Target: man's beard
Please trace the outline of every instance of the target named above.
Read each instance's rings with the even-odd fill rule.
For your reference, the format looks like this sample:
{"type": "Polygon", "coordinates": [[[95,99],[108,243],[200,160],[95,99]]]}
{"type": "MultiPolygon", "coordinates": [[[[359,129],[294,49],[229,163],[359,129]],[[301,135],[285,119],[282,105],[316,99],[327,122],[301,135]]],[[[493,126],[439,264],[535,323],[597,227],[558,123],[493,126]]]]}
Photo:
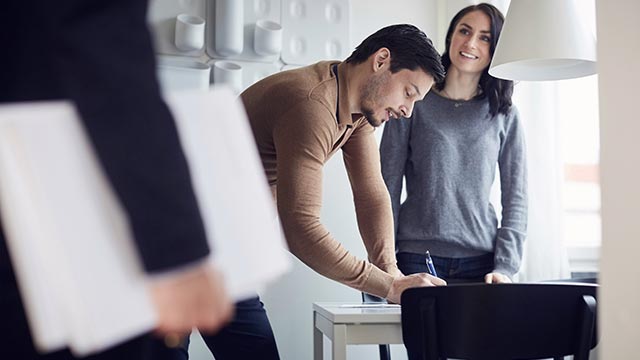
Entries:
{"type": "Polygon", "coordinates": [[[382,124],[382,120],[378,121],[374,118],[374,114],[372,110],[368,108],[363,108],[362,111],[365,118],[370,125],[374,127],[378,127],[382,124]]]}
{"type": "Polygon", "coordinates": [[[386,72],[379,75],[374,75],[368,79],[366,83],[363,85],[360,108],[368,123],[374,127],[378,127],[383,124],[383,119],[376,119],[374,113],[373,106],[378,102],[376,101],[382,98],[381,91],[382,87],[388,83],[390,76],[390,72],[386,72]]]}

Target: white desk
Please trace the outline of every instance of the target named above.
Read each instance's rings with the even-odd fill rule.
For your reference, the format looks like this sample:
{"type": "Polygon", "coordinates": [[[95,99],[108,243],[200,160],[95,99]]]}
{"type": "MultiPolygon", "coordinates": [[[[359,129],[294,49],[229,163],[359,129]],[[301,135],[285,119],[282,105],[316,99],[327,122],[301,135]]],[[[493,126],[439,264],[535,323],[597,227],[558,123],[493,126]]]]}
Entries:
{"type": "Polygon", "coordinates": [[[388,305],[384,306],[371,304],[313,303],[313,309],[314,337],[313,341],[314,347],[314,360],[323,360],[323,334],[332,340],[332,360],[346,360],[346,345],[351,344],[402,344],[401,310],[399,305],[388,305]]]}

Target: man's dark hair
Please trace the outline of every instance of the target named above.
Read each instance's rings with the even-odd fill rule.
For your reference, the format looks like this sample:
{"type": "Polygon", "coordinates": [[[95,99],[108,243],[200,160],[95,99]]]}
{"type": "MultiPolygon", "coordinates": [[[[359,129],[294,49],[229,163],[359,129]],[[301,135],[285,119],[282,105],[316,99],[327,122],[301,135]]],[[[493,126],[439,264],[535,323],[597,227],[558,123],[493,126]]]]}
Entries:
{"type": "Polygon", "coordinates": [[[441,62],[440,56],[434,47],[431,40],[426,35],[426,34],[413,25],[402,24],[385,27],[379,30],[365,39],[346,60],[347,63],[359,64],[367,60],[373,54],[381,48],[385,47],[389,49],[391,54],[391,64],[390,69],[393,74],[403,69],[407,69],[413,71],[419,68],[431,75],[436,83],[443,81],[445,72],[441,62]]]}

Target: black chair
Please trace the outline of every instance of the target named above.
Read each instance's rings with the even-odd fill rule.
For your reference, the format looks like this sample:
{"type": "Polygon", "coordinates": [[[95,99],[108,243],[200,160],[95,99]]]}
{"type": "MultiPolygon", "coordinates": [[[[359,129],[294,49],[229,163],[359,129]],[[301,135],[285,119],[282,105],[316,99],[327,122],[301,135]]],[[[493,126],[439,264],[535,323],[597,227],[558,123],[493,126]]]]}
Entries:
{"type": "Polygon", "coordinates": [[[574,355],[575,360],[589,359],[589,350],[597,345],[596,326],[596,291],[598,286],[593,284],[538,284],[465,284],[436,287],[415,288],[404,291],[401,298],[403,339],[410,359],[433,360],[448,358],[476,360],[535,359],[547,358],[562,359],[567,355],[574,355]]]}
{"type": "MultiPolygon", "coordinates": [[[[368,293],[362,292],[362,303],[387,303],[386,299],[373,295],[368,293]]],[[[380,360],[391,360],[390,349],[389,344],[379,344],[379,350],[380,360]]]]}

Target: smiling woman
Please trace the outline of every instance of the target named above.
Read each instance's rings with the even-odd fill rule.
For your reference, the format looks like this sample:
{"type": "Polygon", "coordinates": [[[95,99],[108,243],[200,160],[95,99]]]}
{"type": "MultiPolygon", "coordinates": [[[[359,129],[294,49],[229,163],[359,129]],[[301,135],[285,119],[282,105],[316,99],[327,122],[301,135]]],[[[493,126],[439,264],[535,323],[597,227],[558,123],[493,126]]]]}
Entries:
{"type": "Polygon", "coordinates": [[[392,200],[395,223],[398,266],[405,274],[426,272],[425,251],[431,253],[437,273],[448,282],[482,282],[493,283],[510,282],[512,277],[520,268],[527,221],[526,161],[523,131],[518,112],[511,102],[513,82],[494,78],[487,72],[504,20],[503,15],[492,5],[480,4],[462,9],[452,20],[446,36],[446,51],[441,57],[447,72],[445,80],[437,84],[422,102],[417,103],[412,117],[405,122],[392,122],[386,125],[381,145],[382,172],[392,200]],[[499,226],[496,213],[490,201],[490,194],[496,171],[499,165],[502,200],[502,220],[499,226]],[[401,203],[402,179],[406,180],[407,199],[401,203]]]}

